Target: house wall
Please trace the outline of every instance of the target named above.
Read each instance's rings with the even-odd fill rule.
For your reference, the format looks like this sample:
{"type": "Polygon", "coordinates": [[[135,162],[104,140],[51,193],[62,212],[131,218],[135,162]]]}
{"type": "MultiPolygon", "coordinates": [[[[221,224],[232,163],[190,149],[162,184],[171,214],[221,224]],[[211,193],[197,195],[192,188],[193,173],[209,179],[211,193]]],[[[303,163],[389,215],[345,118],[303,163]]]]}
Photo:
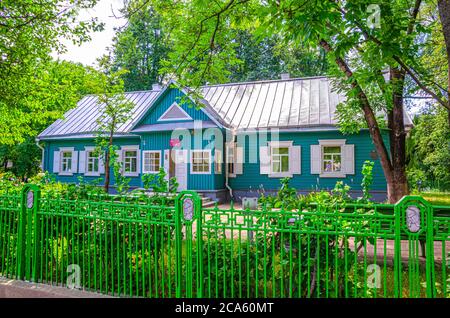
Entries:
{"type": "MultiPolygon", "coordinates": [[[[74,151],[84,151],[87,146],[95,146],[95,141],[92,139],[82,139],[72,140],[45,141],[45,149],[44,170],[48,171],[52,174],[53,170],[53,161],[54,151],[59,151],[59,147],[74,147],[74,151]]],[[[103,179],[100,184],[104,184],[104,174],[99,177],[86,176],[81,173],[75,173],[71,176],[64,176],[56,175],[57,181],[71,183],[78,183],[78,177],[82,176],[86,182],[91,182],[99,178],[103,179]]],[[[135,145],[140,146],[140,139],[135,137],[136,138],[117,138],[113,143],[118,146],[135,145]]],[[[141,177],[127,177],[131,179],[130,184],[131,187],[141,187],[141,177]]],[[[115,179],[111,168],[110,170],[111,181],[110,183],[113,187],[115,184],[115,179]]]]}
{"type": "MultiPolygon", "coordinates": [[[[357,134],[348,135],[344,135],[338,131],[310,132],[294,132],[284,133],[280,132],[279,137],[279,141],[293,141],[293,146],[301,146],[301,174],[295,174],[289,184],[302,192],[306,192],[317,189],[329,190],[333,189],[337,181],[343,181],[354,190],[361,190],[362,174],[361,172],[364,161],[369,160],[376,162],[373,169],[373,190],[384,192],[386,191],[386,180],[379,159],[373,160],[370,155],[371,151],[375,149],[368,131],[364,130],[357,134]],[[311,160],[310,145],[317,145],[319,139],[345,139],[347,144],[354,144],[355,171],[355,175],[348,175],[344,178],[323,178],[316,174],[311,174],[311,160]]],[[[237,144],[244,147],[245,161],[242,174],[229,179],[229,183],[233,190],[240,193],[248,192],[251,188],[254,193],[261,186],[266,190],[274,190],[279,188],[281,178],[274,178],[260,174],[260,163],[248,163],[250,151],[256,151],[258,159],[259,157],[259,147],[268,145],[266,141],[262,143],[258,140],[256,150],[249,150],[249,141],[251,138],[247,136],[244,145],[237,144]]],[[[388,136],[384,132],[384,138],[388,146],[388,136]]],[[[271,140],[270,135],[267,135],[267,141],[271,140]]]]}
{"type": "MultiPolygon", "coordinates": [[[[222,174],[215,174],[213,157],[211,157],[212,162],[211,165],[211,174],[190,174],[191,168],[190,152],[188,158],[187,170],[188,172],[188,189],[197,190],[219,190],[224,188],[223,177],[224,172],[222,168],[222,174]]],[[[163,158],[164,154],[164,150],[171,149],[170,144],[169,145],[171,137],[175,139],[179,136],[175,133],[173,136],[171,131],[164,131],[162,132],[156,132],[141,134],[142,141],[141,148],[143,150],[160,150],[163,158]]],[[[194,136],[190,134],[191,140],[191,149],[205,149],[210,142],[207,140],[201,140],[201,144],[195,146],[194,140],[194,136]]],[[[212,147],[211,153],[214,154],[214,146],[209,146],[212,147]]],[[[164,157],[161,164],[164,168],[164,157]]]]}

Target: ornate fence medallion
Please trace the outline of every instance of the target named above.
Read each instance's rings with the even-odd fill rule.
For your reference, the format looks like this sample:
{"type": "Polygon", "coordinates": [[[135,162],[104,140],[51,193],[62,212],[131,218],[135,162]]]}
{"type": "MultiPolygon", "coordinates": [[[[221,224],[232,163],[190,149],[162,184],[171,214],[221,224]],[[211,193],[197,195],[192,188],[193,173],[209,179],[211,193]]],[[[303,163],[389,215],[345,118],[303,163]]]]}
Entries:
{"type": "Polygon", "coordinates": [[[421,226],[420,223],[421,222],[420,217],[420,210],[418,207],[414,206],[409,206],[406,210],[406,224],[410,232],[415,233],[419,231],[421,226]]]}
{"type": "Polygon", "coordinates": [[[190,198],[186,198],[183,203],[183,211],[184,219],[188,221],[190,221],[193,219],[194,209],[194,204],[192,199],[190,198]]]}
{"type": "Polygon", "coordinates": [[[33,209],[34,201],[34,192],[30,190],[29,192],[28,190],[27,197],[27,208],[31,209],[32,207],[33,209]]]}

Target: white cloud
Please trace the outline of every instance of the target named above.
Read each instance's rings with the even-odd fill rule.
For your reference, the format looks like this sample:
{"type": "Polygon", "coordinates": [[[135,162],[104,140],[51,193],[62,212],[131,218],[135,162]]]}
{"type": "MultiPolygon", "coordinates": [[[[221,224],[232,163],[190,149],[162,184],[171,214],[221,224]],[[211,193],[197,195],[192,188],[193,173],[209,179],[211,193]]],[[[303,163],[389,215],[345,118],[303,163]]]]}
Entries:
{"type": "Polygon", "coordinates": [[[115,34],[114,27],[118,27],[122,26],[126,23],[126,19],[119,19],[113,16],[113,10],[116,15],[121,15],[118,11],[123,5],[123,0],[100,0],[94,8],[80,11],[79,20],[86,20],[96,16],[99,21],[105,24],[103,32],[91,32],[91,41],[82,44],[81,46],[75,45],[70,41],[64,39],[60,41],[67,47],[67,52],[62,54],[58,54],[55,52],[51,55],[55,58],[76,62],[79,62],[85,65],[94,66],[96,65],[96,59],[105,54],[108,46],[111,46],[113,38],[115,34]]]}

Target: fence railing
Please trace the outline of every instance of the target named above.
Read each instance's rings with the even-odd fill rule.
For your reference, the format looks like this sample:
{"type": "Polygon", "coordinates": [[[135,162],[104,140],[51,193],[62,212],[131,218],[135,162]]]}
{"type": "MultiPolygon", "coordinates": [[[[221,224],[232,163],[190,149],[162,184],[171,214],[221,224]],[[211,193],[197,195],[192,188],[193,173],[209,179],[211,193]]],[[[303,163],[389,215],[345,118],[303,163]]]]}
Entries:
{"type": "Polygon", "coordinates": [[[367,205],[307,206],[292,211],[264,209],[254,210],[203,208],[196,192],[186,191],[179,194],[174,205],[156,205],[143,202],[115,202],[107,200],[79,200],[41,195],[37,186],[29,185],[23,190],[22,195],[0,195],[0,275],[7,277],[89,290],[117,296],[158,297],[450,297],[450,207],[433,207],[420,197],[405,197],[396,205],[372,204],[367,205]]]}

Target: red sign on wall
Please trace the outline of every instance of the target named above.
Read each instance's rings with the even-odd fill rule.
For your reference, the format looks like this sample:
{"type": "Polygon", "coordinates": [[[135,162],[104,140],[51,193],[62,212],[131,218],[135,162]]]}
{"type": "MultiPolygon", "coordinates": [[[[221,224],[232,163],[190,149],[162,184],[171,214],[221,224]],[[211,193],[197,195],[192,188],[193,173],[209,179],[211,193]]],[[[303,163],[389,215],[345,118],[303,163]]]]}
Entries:
{"type": "Polygon", "coordinates": [[[170,139],[170,143],[169,141],[171,147],[177,147],[181,145],[179,144],[181,144],[179,139],[170,139]]]}

